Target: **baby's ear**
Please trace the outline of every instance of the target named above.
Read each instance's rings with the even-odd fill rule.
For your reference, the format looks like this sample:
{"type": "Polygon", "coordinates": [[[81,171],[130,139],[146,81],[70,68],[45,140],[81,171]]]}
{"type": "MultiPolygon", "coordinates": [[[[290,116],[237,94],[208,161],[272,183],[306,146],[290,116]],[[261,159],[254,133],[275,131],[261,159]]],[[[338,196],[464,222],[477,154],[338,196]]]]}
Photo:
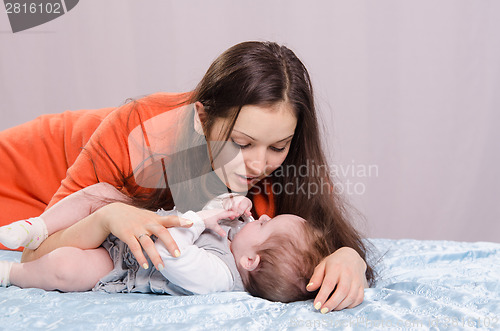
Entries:
{"type": "Polygon", "coordinates": [[[245,270],[249,271],[253,271],[259,265],[260,261],[260,257],[259,255],[255,255],[255,257],[242,256],[240,259],[240,264],[245,270]]]}

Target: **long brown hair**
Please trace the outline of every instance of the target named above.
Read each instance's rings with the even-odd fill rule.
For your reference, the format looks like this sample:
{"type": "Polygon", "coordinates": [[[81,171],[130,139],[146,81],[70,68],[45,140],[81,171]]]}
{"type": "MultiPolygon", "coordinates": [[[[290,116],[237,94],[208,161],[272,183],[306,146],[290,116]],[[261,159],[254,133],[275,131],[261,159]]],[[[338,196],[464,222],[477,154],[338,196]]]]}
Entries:
{"type": "MultiPolygon", "coordinates": [[[[243,42],[228,49],[214,61],[203,78],[194,91],[191,102],[199,101],[204,105],[208,116],[205,126],[205,131],[209,133],[216,118],[228,118],[232,120],[226,132],[228,139],[241,108],[246,105],[269,105],[281,102],[288,102],[292,107],[297,118],[297,124],[288,155],[282,165],[268,177],[272,187],[281,188],[281,194],[273,194],[275,206],[275,214],[291,213],[305,218],[326,235],[332,252],[341,247],[347,246],[356,250],[365,261],[367,248],[352,225],[348,205],[341,195],[335,192],[331,172],[323,152],[311,79],[305,66],[290,49],[272,42],[243,42]],[[283,191],[284,186],[292,189],[291,193],[283,191]],[[307,170],[299,173],[298,168],[307,170]],[[312,194],[313,187],[316,192],[312,194]]],[[[270,189],[263,181],[251,190],[250,195],[270,189]]],[[[367,278],[370,283],[374,276],[371,266],[367,265],[367,278]]]]}
{"type": "MultiPolygon", "coordinates": [[[[216,120],[221,118],[229,119],[225,140],[228,140],[237,118],[243,106],[248,105],[268,106],[281,102],[288,102],[294,111],[297,119],[297,124],[287,157],[278,169],[251,189],[249,197],[274,188],[282,189],[280,192],[265,192],[274,199],[275,214],[289,213],[303,217],[324,234],[327,239],[330,253],[341,247],[347,246],[355,249],[366,262],[367,249],[360,236],[351,223],[353,219],[346,202],[341,195],[335,192],[333,178],[323,152],[311,81],[306,67],[288,47],[271,42],[263,42],[251,41],[238,44],[225,51],[213,62],[200,82],[185,103],[202,102],[207,115],[203,127],[205,133],[210,132],[216,120]],[[284,191],[285,186],[289,191],[284,191]]],[[[151,209],[163,207],[172,207],[172,193],[167,184],[166,188],[153,190],[149,194],[135,197],[138,205],[151,209]]],[[[192,156],[187,156],[185,160],[177,162],[172,171],[178,171],[180,178],[192,162],[192,156]]],[[[366,275],[369,282],[373,281],[374,275],[373,270],[367,261],[366,275]]],[[[184,127],[192,127],[194,121],[188,115],[184,127]]],[[[208,195],[190,207],[199,207],[203,201],[207,203],[208,195]]],[[[203,167],[210,167],[207,156],[201,155],[205,160],[203,167]]]]}

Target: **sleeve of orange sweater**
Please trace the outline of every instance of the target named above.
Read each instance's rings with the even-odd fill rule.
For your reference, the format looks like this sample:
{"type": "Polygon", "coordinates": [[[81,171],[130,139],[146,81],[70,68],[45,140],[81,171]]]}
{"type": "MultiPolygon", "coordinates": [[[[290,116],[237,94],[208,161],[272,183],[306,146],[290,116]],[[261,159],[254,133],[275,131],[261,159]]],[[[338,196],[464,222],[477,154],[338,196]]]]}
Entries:
{"type": "MultiPolygon", "coordinates": [[[[106,182],[122,190],[124,184],[122,174],[127,176],[132,174],[133,169],[128,141],[131,132],[140,126],[142,130],[161,134],[155,141],[167,140],[171,139],[172,132],[161,128],[174,127],[179,123],[174,123],[165,116],[158,116],[185,104],[190,94],[177,94],[157,93],[129,103],[116,109],[109,114],[105,118],[92,135],[75,161],[68,169],[66,178],[62,180],[61,185],[47,207],[48,208],[68,195],[81,189],[99,182],[106,182]]],[[[259,193],[251,195],[257,217],[265,213],[272,217],[275,213],[274,199],[269,181],[265,180],[259,184],[264,185],[259,193]]],[[[152,149],[155,150],[154,142],[151,140],[152,149]]],[[[153,139],[154,134],[148,136],[153,139]]],[[[178,117],[172,116],[173,120],[178,117]]]]}
{"type": "Polygon", "coordinates": [[[117,187],[121,186],[118,174],[121,170],[125,172],[129,170],[128,159],[128,153],[126,143],[126,130],[122,127],[123,123],[123,116],[119,116],[126,112],[130,112],[129,107],[121,107],[107,116],[91,137],[88,143],[85,145],[72,166],[68,169],[66,177],[61,183],[60,187],[49,203],[48,208],[66,196],[83,188],[99,182],[107,182],[117,187]]]}
{"type": "Polygon", "coordinates": [[[128,142],[130,132],[151,118],[177,107],[185,101],[187,94],[175,94],[157,93],[138,100],[132,101],[116,109],[108,115],[94,132],[73,164],[68,169],[66,178],[62,180],[61,185],[47,207],[48,208],[66,196],[83,188],[99,182],[106,182],[122,190],[124,184],[122,175],[129,176],[132,172],[128,142]]]}

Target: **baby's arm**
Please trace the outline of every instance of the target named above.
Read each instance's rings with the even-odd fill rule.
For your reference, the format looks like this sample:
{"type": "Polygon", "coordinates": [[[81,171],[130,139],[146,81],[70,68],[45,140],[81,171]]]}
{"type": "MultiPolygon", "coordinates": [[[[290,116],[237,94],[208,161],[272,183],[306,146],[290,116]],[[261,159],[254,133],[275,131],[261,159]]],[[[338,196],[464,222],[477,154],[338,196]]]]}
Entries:
{"type": "Polygon", "coordinates": [[[229,215],[225,218],[232,220],[239,216],[246,217],[251,217],[251,213],[252,203],[250,199],[235,193],[225,193],[209,201],[198,214],[204,221],[206,228],[209,228],[223,237],[228,236],[220,226],[218,221],[222,219],[221,217],[216,217],[218,212],[214,213],[214,210],[221,210],[232,211],[233,215],[229,215]]]}
{"type": "Polygon", "coordinates": [[[40,215],[42,216],[16,222],[0,228],[0,241],[6,246],[13,249],[22,246],[35,249],[50,235],[60,230],[65,229],[89,215],[103,206],[112,202],[123,201],[129,201],[128,197],[120,192],[110,184],[104,183],[99,183],[85,188],[66,197],[40,215]]]}
{"type": "MultiPolygon", "coordinates": [[[[161,272],[169,281],[191,292],[198,294],[203,294],[221,291],[227,291],[231,289],[233,285],[233,279],[230,271],[227,265],[218,257],[193,244],[205,229],[205,224],[199,213],[195,213],[190,211],[181,216],[194,222],[192,228],[170,228],[169,231],[181,250],[181,256],[177,258],[171,256],[161,241],[157,241],[155,245],[164,262],[165,267],[161,272]]],[[[220,210],[218,212],[219,218],[226,218],[231,212],[220,210]]]]}
{"type": "Polygon", "coordinates": [[[251,200],[244,196],[234,193],[225,193],[209,201],[203,208],[203,210],[218,209],[232,210],[238,213],[238,215],[244,215],[251,216],[251,212],[252,204],[251,200]]]}

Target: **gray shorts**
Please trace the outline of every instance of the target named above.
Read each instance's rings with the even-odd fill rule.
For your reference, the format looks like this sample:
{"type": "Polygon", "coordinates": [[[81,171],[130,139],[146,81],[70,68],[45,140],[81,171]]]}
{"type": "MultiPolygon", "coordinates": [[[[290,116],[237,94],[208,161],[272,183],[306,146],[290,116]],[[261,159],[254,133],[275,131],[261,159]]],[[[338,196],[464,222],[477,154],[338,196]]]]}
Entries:
{"type": "Polygon", "coordinates": [[[113,235],[110,235],[102,245],[108,252],[114,264],[114,269],[108,274],[99,280],[92,291],[102,291],[110,293],[151,293],[177,295],[191,295],[192,293],[172,283],[168,280],[156,269],[148,257],[149,268],[147,269],[140,267],[137,261],[126,244],[113,235]]]}

